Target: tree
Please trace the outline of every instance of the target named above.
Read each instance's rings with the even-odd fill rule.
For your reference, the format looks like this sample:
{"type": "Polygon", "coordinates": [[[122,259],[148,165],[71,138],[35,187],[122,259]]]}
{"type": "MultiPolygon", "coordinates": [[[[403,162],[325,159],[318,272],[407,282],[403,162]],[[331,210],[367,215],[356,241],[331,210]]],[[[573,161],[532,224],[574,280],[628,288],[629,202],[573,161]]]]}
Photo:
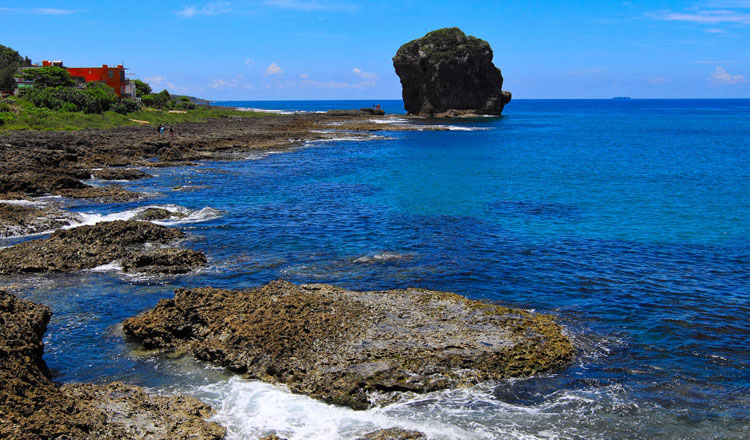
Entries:
{"type": "Polygon", "coordinates": [[[138,79],[135,79],[134,81],[136,89],[136,96],[140,98],[140,97],[151,94],[152,93],[152,89],[149,84],[145,82],[138,79]]]}
{"type": "Polygon", "coordinates": [[[46,66],[40,68],[28,69],[23,71],[23,78],[34,81],[34,87],[40,88],[51,87],[56,87],[60,86],[67,87],[73,86],[75,82],[70,76],[67,70],[61,67],[55,66],[46,66]]]}
{"type": "Polygon", "coordinates": [[[13,90],[15,87],[14,75],[19,67],[30,66],[32,61],[27,57],[25,58],[20,56],[17,51],[5,46],[0,45],[0,90],[13,90]]]}
{"type": "Polygon", "coordinates": [[[171,96],[167,90],[164,90],[156,94],[143,95],[142,99],[142,103],[147,106],[160,109],[169,107],[172,101],[171,96]]]}

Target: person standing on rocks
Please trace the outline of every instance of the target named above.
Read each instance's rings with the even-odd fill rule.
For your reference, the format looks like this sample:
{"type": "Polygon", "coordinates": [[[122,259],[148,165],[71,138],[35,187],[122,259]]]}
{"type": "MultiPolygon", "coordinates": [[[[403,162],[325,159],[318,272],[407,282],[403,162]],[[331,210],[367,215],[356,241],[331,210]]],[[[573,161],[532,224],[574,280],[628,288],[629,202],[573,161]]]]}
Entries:
{"type": "Polygon", "coordinates": [[[169,134],[171,139],[174,139],[175,131],[173,127],[171,125],[169,129],[169,134]]]}
{"type": "Polygon", "coordinates": [[[159,137],[161,137],[163,132],[163,128],[162,124],[159,124],[157,127],[157,133],[159,137]]]}

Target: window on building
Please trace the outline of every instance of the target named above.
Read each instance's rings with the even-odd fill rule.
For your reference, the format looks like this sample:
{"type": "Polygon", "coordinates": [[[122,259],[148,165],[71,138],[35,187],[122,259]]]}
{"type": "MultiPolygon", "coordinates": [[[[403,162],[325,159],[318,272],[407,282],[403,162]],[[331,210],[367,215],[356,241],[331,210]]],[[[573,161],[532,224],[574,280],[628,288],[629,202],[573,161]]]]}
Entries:
{"type": "Polygon", "coordinates": [[[113,79],[114,77],[114,70],[109,70],[108,75],[109,79],[113,79]]]}

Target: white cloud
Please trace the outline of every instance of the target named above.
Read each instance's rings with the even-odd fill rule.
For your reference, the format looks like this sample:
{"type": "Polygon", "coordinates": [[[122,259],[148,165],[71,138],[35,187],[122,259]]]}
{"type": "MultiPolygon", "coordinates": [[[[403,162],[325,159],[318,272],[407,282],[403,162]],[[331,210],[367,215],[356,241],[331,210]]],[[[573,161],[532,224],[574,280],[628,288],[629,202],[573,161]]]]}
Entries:
{"type": "Polygon", "coordinates": [[[274,62],[267,67],[266,72],[267,75],[279,75],[284,73],[283,69],[276,63],[274,62]]]}
{"type": "Polygon", "coordinates": [[[251,89],[255,87],[250,84],[245,83],[243,75],[238,75],[234,78],[230,79],[212,79],[208,85],[208,87],[216,89],[229,88],[238,88],[251,89]]]}
{"type": "Polygon", "coordinates": [[[310,75],[303,73],[298,76],[302,79],[308,79],[310,75]]]}
{"type": "Polygon", "coordinates": [[[721,66],[717,66],[714,72],[711,77],[712,81],[717,83],[728,84],[733,85],[747,82],[747,79],[742,75],[733,75],[729,73],[721,66]]]}
{"type": "Polygon", "coordinates": [[[255,60],[250,58],[246,58],[244,63],[245,63],[246,66],[250,66],[254,64],[255,62],[255,60]]]}
{"type": "Polygon", "coordinates": [[[159,85],[163,82],[165,78],[161,76],[154,76],[152,77],[148,77],[144,78],[146,82],[152,85],[159,85]]]}
{"type": "Polygon", "coordinates": [[[358,76],[364,79],[371,80],[376,79],[377,75],[373,73],[363,71],[357,67],[353,68],[353,73],[358,76]]]}
{"type": "Polygon", "coordinates": [[[656,11],[645,14],[653,19],[665,21],[680,21],[701,24],[750,24],[750,14],[728,9],[713,9],[711,10],[699,10],[695,12],[684,13],[682,12],[675,12],[668,10],[656,11]]]}
{"type": "Polygon", "coordinates": [[[357,7],[347,2],[335,2],[323,0],[267,0],[262,4],[269,6],[285,9],[303,11],[307,12],[312,11],[355,11],[357,7]]]}
{"type": "Polygon", "coordinates": [[[708,28],[704,31],[708,33],[718,34],[722,34],[727,33],[727,31],[723,29],[719,28],[708,28]]]}
{"type": "Polygon", "coordinates": [[[214,16],[229,13],[231,10],[231,2],[212,2],[214,3],[209,3],[199,8],[193,5],[185,7],[180,11],[174,13],[184,18],[191,18],[197,16],[214,16]]]}
{"type": "Polygon", "coordinates": [[[669,79],[665,77],[648,77],[643,80],[647,83],[656,85],[660,84],[664,84],[669,82],[669,79]]]}
{"type": "Polygon", "coordinates": [[[14,8],[0,7],[0,14],[19,14],[42,15],[66,15],[84,12],[89,12],[86,10],[71,10],[67,9],[45,8],[14,8]]]}

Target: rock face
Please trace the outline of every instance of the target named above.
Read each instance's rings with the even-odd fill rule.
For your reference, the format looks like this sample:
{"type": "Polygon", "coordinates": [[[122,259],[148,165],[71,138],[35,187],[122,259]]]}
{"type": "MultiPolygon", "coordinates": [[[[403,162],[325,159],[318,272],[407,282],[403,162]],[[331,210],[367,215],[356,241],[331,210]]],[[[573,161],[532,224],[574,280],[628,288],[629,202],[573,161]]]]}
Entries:
{"type": "MultiPolygon", "coordinates": [[[[196,257],[194,250],[187,253],[180,252],[164,253],[160,256],[151,252],[142,255],[142,248],[147,243],[164,244],[184,236],[181,231],[146,222],[133,220],[106,222],[54,232],[49,238],[27,241],[6,249],[0,249],[0,275],[49,272],[68,272],[92,268],[122,259],[134,260],[130,268],[136,271],[139,267],[158,266],[152,272],[170,273],[164,266],[172,264],[183,268],[187,264],[205,262],[205,256],[196,257]],[[188,257],[183,262],[179,257],[188,257]]],[[[183,273],[182,269],[178,268],[175,273],[183,273]]]]}
{"type": "Polygon", "coordinates": [[[402,94],[405,108],[410,114],[425,116],[459,116],[465,114],[477,114],[500,115],[504,106],[511,100],[511,94],[501,90],[503,78],[499,69],[494,66],[492,49],[486,41],[471,36],[467,36],[459,29],[454,27],[437,30],[429,33],[423,37],[405,44],[398,50],[393,60],[393,64],[402,84],[402,94]]]}
{"type": "Polygon", "coordinates": [[[150,395],[138,387],[119,383],[105,385],[77,384],[59,386],[51,381],[49,371],[43,359],[43,336],[51,315],[47,307],[19,299],[0,289],[0,438],[21,440],[42,439],[197,439],[208,440],[225,438],[225,430],[219,425],[203,420],[211,414],[211,408],[194,398],[183,396],[170,397],[150,395]]]}
{"type": "Polygon", "coordinates": [[[178,289],[173,299],[161,300],[154,309],[124,322],[124,332],[137,339],[147,348],[190,350],[197,357],[265,381],[286,383],[292,391],[309,395],[328,402],[363,410],[371,406],[368,392],[424,392],[470,385],[483,381],[513,376],[527,376],[561,366],[570,360],[574,349],[551,317],[469,300],[456,294],[413,289],[376,292],[355,292],[327,285],[300,285],[277,281],[248,291],[231,291],[208,288],[178,289]]]}

